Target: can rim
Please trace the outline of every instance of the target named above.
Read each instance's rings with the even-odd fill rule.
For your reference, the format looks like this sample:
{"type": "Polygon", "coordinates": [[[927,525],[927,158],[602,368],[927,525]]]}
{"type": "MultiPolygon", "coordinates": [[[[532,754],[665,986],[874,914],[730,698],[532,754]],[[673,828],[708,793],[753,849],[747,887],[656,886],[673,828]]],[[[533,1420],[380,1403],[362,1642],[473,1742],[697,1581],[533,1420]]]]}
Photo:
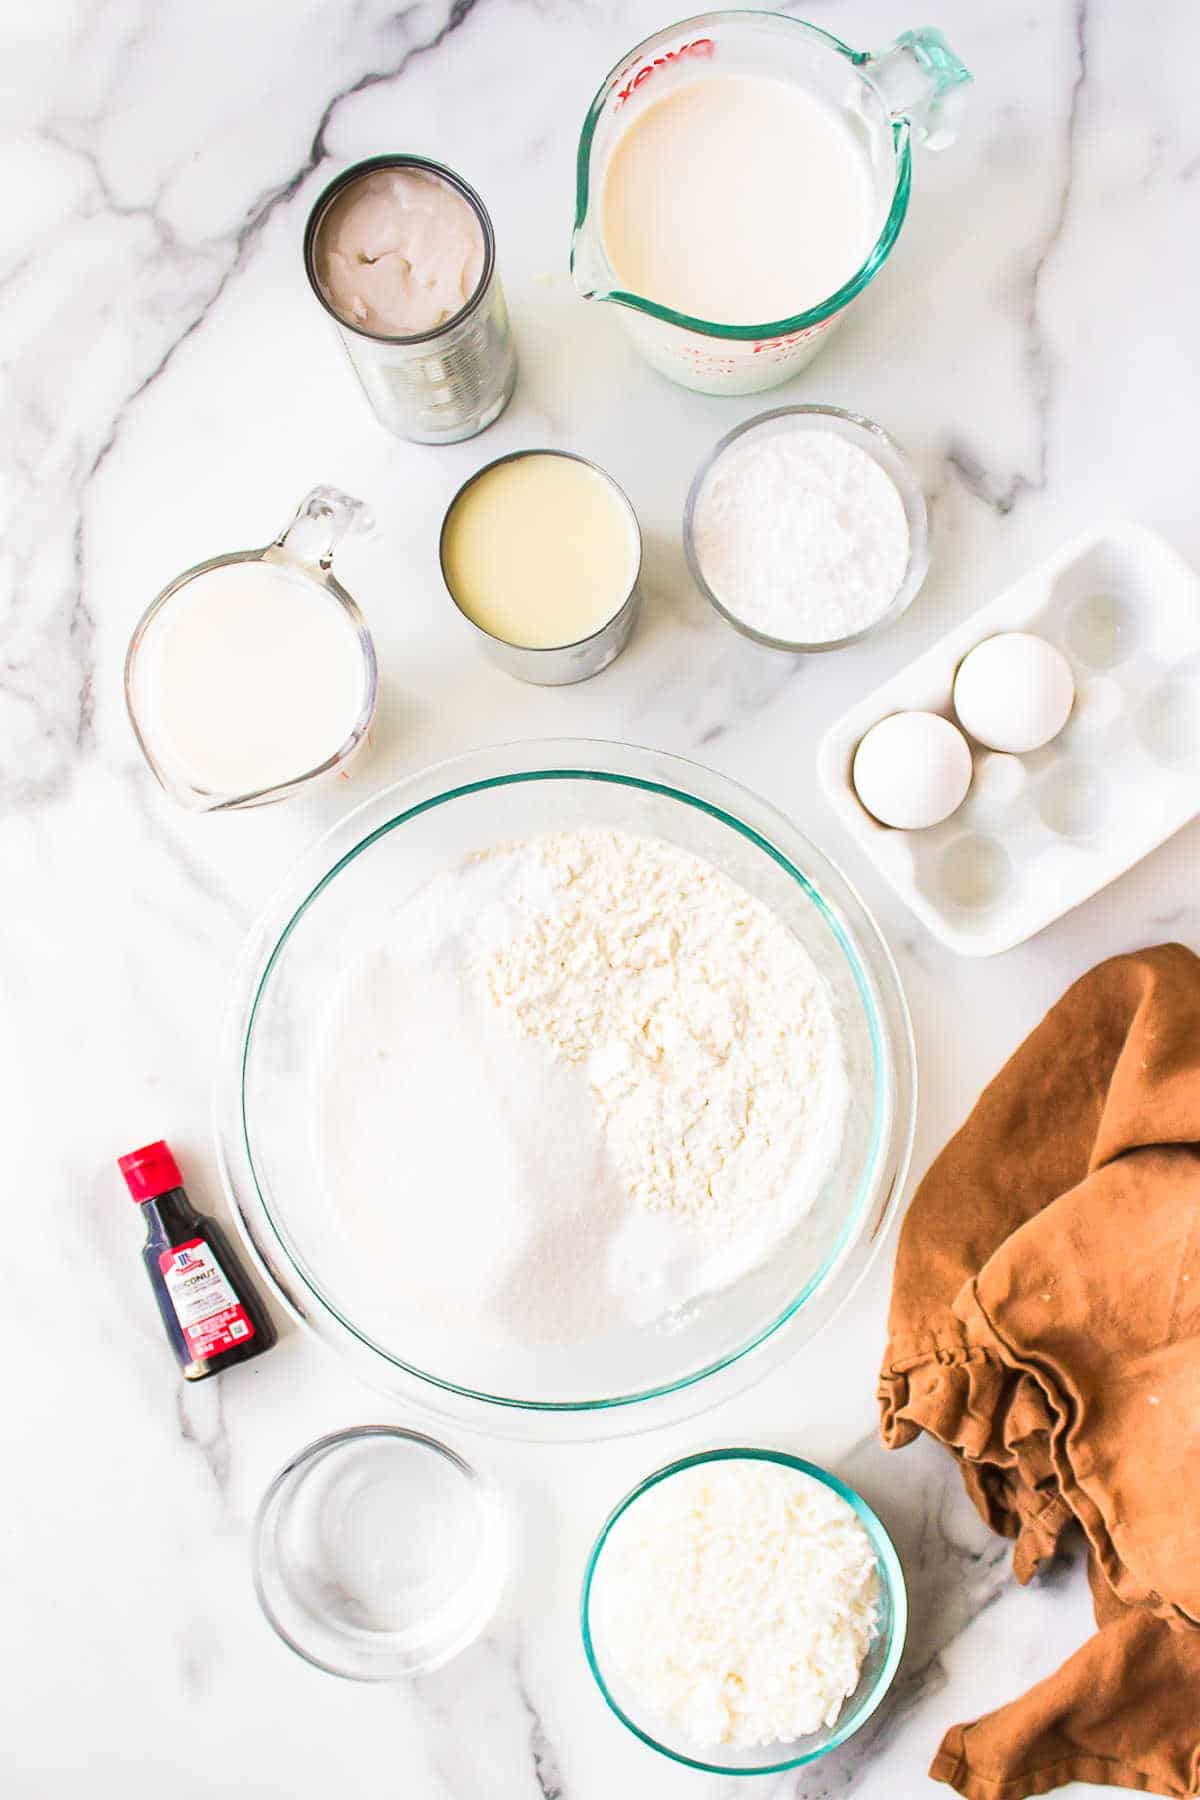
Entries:
{"type": "Polygon", "coordinates": [[[611,474],[599,464],[580,454],[555,447],[535,446],[506,453],[481,466],[459,486],[446,507],[439,534],[438,556],[443,585],[454,607],[472,628],[488,641],[530,656],[554,656],[580,649],[602,637],[625,612],[637,594],[643,565],[644,547],[640,522],[629,496],[611,474]],[[592,632],[581,638],[554,645],[526,645],[500,636],[481,625],[473,618],[455,593],[446,569],[445,550],[447,529],[453,514],[466,492],[485,476],[501,465],[538,456],[552,456],[578,463],[598,474],[624,505],[633,528],[637,551],[636,562],[627,592],[609,616],[592,632]]]}
{"type": "Polygon", "coordinates": [[[382,344],[417,346],[440,338],[468,318],[477,309],[487,291],[495,269],[495,235],[491,219],[478,193],[460,175],[435,160],[414,154],[396,153],[380,155],[352,164],[327,184],[313,205],[306,224],[303,245],[304,267],[311,289],[326,312],[340,328],[360,337],[382,344]],[[320,230],[331,204],[350,186],[376,171],[405,167],[431,174],[447,182],[466,200],[475,214],[483,233],[484,263],[478,285],[458,313],[427,332],[412,334],[388,334],[371,331],[337,311],[325,293],[315,271],[315,249],[320,230]]]}

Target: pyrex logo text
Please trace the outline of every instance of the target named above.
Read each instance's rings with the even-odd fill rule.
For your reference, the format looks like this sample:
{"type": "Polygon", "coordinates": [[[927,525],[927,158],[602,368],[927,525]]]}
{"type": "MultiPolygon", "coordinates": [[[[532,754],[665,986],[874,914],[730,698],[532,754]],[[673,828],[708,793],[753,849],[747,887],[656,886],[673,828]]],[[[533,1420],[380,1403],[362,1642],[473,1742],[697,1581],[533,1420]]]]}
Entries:
{"type": "Polygon", "coordinates": [[[752,352],[755,356],[769,351],[782,351],[803,343],[818,335],[826,329],[833,319],[828,318],[816,324],[786,335],[766,340],[758,340],[753,343],[752,352]]]}
{"type": "Polygon", "coordinates": [[[699,38],[683,45],[677,49],[666,51],[638,69],[618,91],[614,110],[620,108],[630,97],[635,88],[642,86],[658,69],[684,58],[693,56],[710,57],[715,53],[715,42],[710,38],[699,38]]]}

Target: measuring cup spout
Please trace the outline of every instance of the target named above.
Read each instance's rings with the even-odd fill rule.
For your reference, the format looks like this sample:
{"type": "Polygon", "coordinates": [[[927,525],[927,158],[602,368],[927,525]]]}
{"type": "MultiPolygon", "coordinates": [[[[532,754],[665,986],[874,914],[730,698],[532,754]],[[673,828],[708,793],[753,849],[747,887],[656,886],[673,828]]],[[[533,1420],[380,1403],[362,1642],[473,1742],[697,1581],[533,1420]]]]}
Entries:
{"type": "Polygon", "coordinates": [[[581,210],[571,242],[570,268],[573,282],[581,297],[591,300],[607,300],[612,296],[611,274],[601,248],[598,228],[593,216],[594,196],[591,203],[581,210]]]}
{"type": "Polygon", "coordinates": [[[270,547],[286,559],[309,568],[330,569],[336,547],[350,535],[363,535],[373,530],[373,518],[364,503],[331,486],[317,486],[303,499],[295,515],[270,547]]]}
{"type": "Polygon", "coordinates": [[[891,45],[881,51],[863,53],[857,60],[861,72],[873,84],[894,119],[907,121],[914,141],[934,150],[950,146],[957,137],[966,98],[973,77],[949,45],[941,31],[930,27],[903,32],[891,45]]]}

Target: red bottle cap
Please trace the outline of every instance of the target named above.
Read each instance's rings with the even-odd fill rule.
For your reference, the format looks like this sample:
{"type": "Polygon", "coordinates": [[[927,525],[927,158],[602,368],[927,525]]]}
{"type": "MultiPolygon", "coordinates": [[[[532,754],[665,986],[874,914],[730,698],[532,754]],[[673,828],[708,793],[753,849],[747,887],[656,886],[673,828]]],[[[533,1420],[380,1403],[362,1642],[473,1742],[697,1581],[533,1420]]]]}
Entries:
{"type": "Polygon", "coordinates": [[[141,1204],[183,1185],[179,1167],[166,1142],[160,1140],[119,1158],[118,1164],[134,1202],[141,1204]]]}

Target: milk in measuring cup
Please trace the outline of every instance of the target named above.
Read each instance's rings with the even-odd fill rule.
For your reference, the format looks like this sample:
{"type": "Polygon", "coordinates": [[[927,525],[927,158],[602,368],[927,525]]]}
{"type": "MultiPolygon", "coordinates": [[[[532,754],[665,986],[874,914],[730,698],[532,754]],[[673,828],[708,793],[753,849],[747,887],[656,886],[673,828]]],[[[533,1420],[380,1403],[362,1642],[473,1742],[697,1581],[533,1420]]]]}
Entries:
{"type": "Polygon", "coordinates": [[[584,119],[580,140],[571,272],[584,299],[614,303],[639,352],[668,378],[705,393],[750,394],[774,387],[804,368],[853,301],[884,265],[903,224],[910,194],[912,143],[950,144],[970,75],[939,31],[906,31],[879,52],[860,51],[784,13],[726,9],[686,19],[645,39],[608,72],[584,119]]]}
{"type": "Polygon", "coordinates": [[[817,93],[766,75],[709,74],[675,89],[636,115],[613,149],[603,181],[602,228],[605,251],[622,288],[698,320],[731,325],[769,324],[794,317],[832,296],[864,264],[876,234],[874,181],[869,163],[843,117],[817,93]]]}
{"type": "Polygon", "coordinates": [[[315,582],[284,567],[245,560],[209,570],[188,582],[164,609],[139,661],[138,700],[142,718],[168,771],[201,792],[238,796],[259,793],[296,780],[334,757],[351,736],[364,707],[366,672],[358,634],[338,603],[315,582]]]}

